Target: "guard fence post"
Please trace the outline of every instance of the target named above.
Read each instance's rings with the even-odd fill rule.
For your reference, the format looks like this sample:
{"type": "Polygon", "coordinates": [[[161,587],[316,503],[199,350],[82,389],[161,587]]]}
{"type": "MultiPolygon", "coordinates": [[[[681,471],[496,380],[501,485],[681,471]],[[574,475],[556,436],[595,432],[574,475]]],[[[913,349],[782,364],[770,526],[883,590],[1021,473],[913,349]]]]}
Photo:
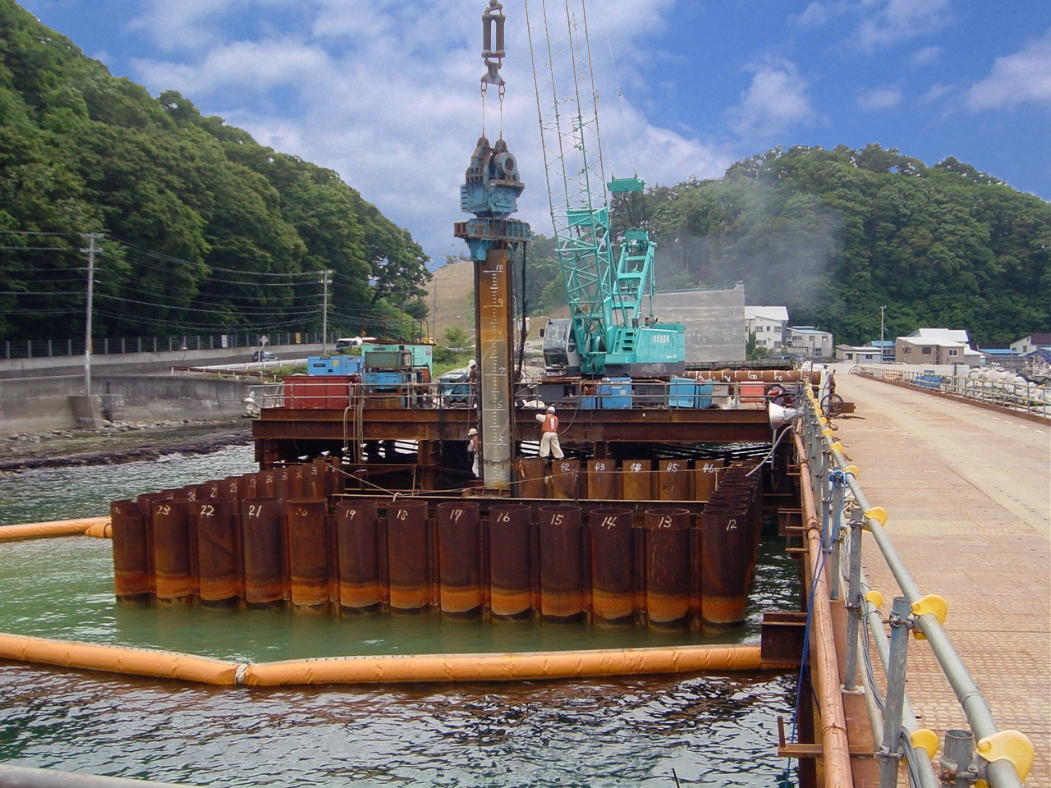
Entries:
{"type": "Polygon", "coordinates": [[[883,739],[878,755],[881,762],[879,788],[896,788],[899,763],[902,757],[901,747],[902,719],[909,633],[912,626],[911,615],[911,604],[907,597],[895,597],[889,621],[891,628],[891,639],[887,673],[887,691],[885,701],[883,739]]]}

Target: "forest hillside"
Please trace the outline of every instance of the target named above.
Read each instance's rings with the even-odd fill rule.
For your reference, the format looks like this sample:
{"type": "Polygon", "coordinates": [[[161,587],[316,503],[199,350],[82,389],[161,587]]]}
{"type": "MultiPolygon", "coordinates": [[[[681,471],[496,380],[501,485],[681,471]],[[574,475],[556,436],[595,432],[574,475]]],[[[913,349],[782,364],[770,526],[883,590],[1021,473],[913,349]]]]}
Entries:
{"type": "Polygon", "coordinates": [[[203,117],[191,101],[170,90],[153,99],[140,85],[111,76],[104,65],[87,57],[67,38],[47,28],[11,0],[0,0],[0,305],[0,339],[82,337],[85,311],[88,233],[102,234],[95,257],[94,335],[100,337],[216,333],[239,330],[320,330],[325,272],[329,271],[330,328],[341,333],[395,331],[425,316],[424,291],[428,260],[407,231],[394,225],[333,172],[257,144],[250,135],[216,117],[203,117]]]}

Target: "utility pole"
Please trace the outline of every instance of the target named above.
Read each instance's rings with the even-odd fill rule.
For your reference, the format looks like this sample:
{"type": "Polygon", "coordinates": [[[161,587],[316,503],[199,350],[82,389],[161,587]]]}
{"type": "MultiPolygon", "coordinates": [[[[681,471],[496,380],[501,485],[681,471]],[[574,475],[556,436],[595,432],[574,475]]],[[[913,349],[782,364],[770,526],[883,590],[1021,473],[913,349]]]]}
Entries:
{"type": "Polygon", "coordinates": [[[323,330],[321,355],[326,355],[327,332],[328,320],[328,287],[331,282],[330,276],[335,272],[332,270],[324,270],[322,273],[323,295],[323,330]]]}
{"type": "Polygon", "coordinates": [[[81,248],[80,251],[88,255],[88,264],[85,333],[84,368],[84,384],[85,396],[91,396],[91,366],[92,338],[93,294],[93,277],[95,261],[95,255],[100,251],[96,245],[96,240],[101,239],[102,234],[82,234],[82,237],[87,239],[89,243],[88,248],[81,248]]]}
{"type": "Polygon", "coordinates": [[[886,306],[881,306],[881,324],[880,347],[880,364],[884,363],[884,357],[885,351],[883,343],[884,342],[885,314],[886,306]]]}

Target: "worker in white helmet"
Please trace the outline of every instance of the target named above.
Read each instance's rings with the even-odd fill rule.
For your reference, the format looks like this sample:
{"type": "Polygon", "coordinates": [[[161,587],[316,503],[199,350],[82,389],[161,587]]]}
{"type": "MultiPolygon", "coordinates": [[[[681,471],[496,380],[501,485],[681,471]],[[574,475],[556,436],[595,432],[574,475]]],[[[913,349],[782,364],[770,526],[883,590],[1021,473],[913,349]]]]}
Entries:
{"type": "Polygon", "coordinates": [[[544,414],[537,414],[536,417],[541,426],[541,439],[539,449],[539,458],[546,458],[551,455],[556,459],[562,459],[564,455],[559,443],[558,432],[559,421],[556,415],[554,406],[549,406],[544,414]]]}
{"type": "Polygon", "coordinates": [[[480,439],[477,429],[471,428],[468,432],[468,443],[467,450],[472,459],[472,473],[476,478],[480,477],[480,439]]]}

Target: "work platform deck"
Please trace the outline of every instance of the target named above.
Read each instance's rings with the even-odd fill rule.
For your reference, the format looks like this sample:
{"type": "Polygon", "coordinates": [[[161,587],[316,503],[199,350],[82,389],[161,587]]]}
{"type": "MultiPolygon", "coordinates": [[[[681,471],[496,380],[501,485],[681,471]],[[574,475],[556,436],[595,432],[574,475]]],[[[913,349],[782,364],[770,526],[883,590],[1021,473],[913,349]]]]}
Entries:
{"type": "MultiPolygon", "coordinates": [[[[986,699],[999,729],[1019,729],[1034,742],[1036,757],[1026,788],[1051,788],[1051,552],[1048,533],[1051,522],[1051,426],[1006,413],[999,413],[840,372],[837,391],[856,404],[856,414],[835,421],[847,454],[860,471],[858,478],[870,503],[888,510],[887,532],[923,592],[944,595],[949,605],[946,630],[986,699]]],[[[909,649],[909,680],[906,689],[921,727],[932,728],[942,737],[946,729],[969,727],[926,642],[912,639],[909,649]]],[[[873,542],[866,536],[864,569],[871,585],[884,595],[886,615],[892,597],[901,593],[873,542]]]]}

